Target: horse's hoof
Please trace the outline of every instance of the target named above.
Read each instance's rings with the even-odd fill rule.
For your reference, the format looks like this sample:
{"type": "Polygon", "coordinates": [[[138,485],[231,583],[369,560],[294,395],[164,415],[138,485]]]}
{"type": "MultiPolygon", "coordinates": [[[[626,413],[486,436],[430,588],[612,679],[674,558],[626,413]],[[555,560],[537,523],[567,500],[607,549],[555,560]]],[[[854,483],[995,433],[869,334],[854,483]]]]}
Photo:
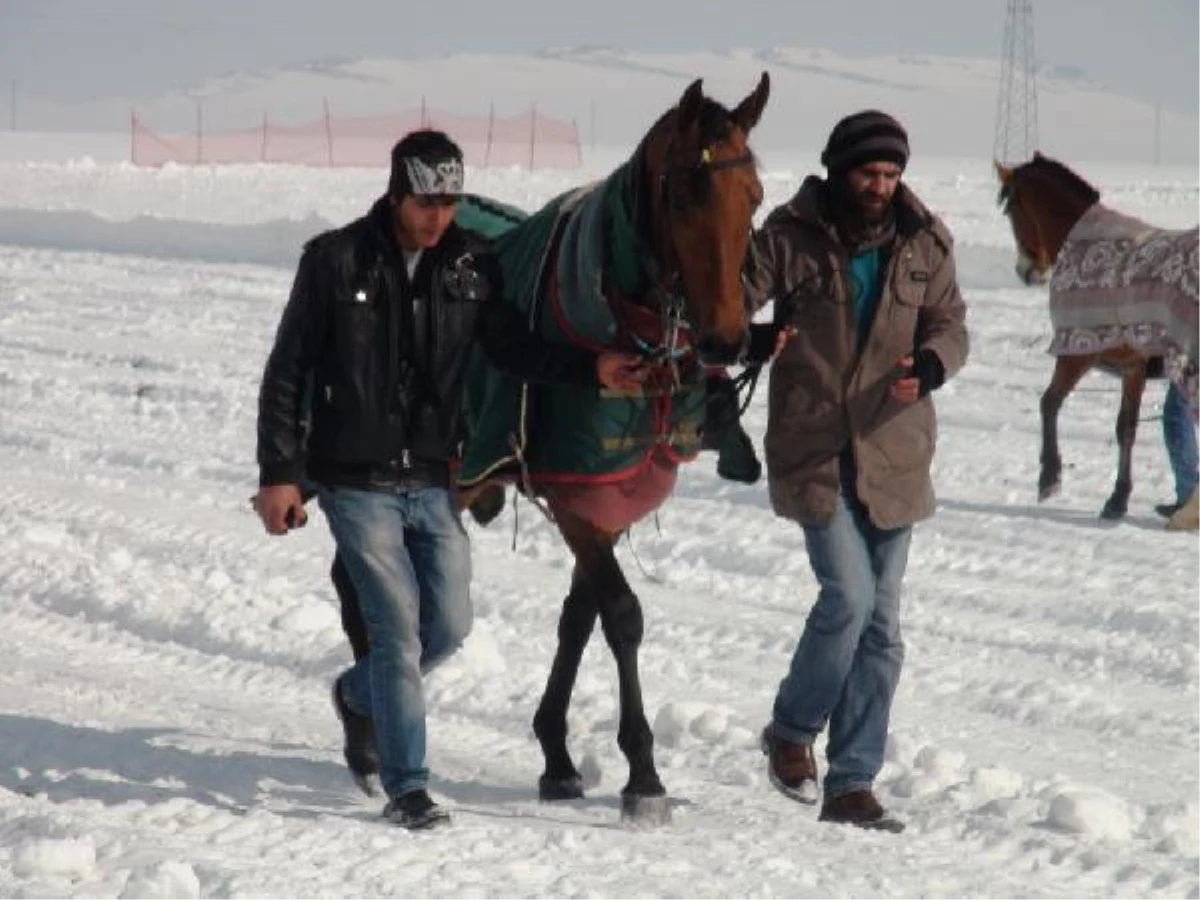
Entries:
{"type": "Polygon", "coordinates": [[[1042,502],[1058,494],[1061,488],[1061,482],[1056,481],[1043,485],[1039,485],[1038,496],[1038,501],[1042,502]]]}
{"type": "Polygon", "coordinates": [[[584,797],[582,778],[578,775],[556,778],[543,775],[539,779],[538,787],[539,791],[539,800],[543,802],[549,802],[580,799],[584,797]]]}
{"type": "Polygon", "coordinates": [[[1107,521],[1116,521],[1125,517],[1127,511],[1126,507],[1110,503],[1106,503],[1100,514],[1100,518],[1107,521]]]}
{"type": "Polygon", "coordinates": [[[671,820],[671,807],[669,799],[666,794],[651,796],[623,793],[621,797],[621,818],[623,822],[630,825],[654,827],[669,824],[671,820]]]}

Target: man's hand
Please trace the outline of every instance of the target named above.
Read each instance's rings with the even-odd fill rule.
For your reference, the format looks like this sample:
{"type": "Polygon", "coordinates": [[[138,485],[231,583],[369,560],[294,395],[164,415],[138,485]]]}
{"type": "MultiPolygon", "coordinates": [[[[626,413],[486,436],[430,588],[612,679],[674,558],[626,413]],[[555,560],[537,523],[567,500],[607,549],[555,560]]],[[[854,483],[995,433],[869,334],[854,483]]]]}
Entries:
{"type": "Polygon", "coordinates": [[[626,391],[635,391],[641,388],[650,371],[643,358],[637,355],[612,351],[603,351],[596,358],[596,371],[597,379],[603,387],[613,390],[626,391]]]}
{"type": "Polygon", "coordinates": [[[898,360],[893,371],[895,379],[889,387],[889,391],[892,397],[902,404],[909,404],[916,402],[920,395],[920,379],[913,372],[913,356],[906,356],[898,360]]]}
{"type": "Polygon", "coordinates": [[[915,354],[906,356],[898,360],[892,376],[894,380],[889,389],[893,398],[902,403],[909,404],[941,387],[945,380],[945,370],[935,351],[927,348],[920,348],[915,354]]]}
{"type": "Polygon", "coordinates": [[[293,527],[303,527],[307,519],[299,486],[295,484],[281,484],[260,487],[252,502],[255,510],[268,533],[274,535],[285,535],[293,527]]]}

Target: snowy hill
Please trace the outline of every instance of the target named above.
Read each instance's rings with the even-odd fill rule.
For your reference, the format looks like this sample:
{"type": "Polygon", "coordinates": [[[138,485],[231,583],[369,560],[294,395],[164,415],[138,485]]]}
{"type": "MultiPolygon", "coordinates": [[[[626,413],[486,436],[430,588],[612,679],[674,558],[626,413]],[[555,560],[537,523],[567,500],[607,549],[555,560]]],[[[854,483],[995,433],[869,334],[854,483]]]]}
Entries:
{"type": "MultiPolygon", "coordinates": [[[[896,114],[908,125],[915,153],[945,157],[985,157],[991,155],[997,106],[998,60],[933,56],[848,57],[826,50],[796,47],[692,53],[634,53],[606,47],[588,46],[546,50],[532,55],[471,54],[419,60],[321,60],[302,66],[217,77],[184,92],[134,98],[113,98],[69,107],[33,100],[23,106],[24,129],[121,130],[127,127],[131,104],[151,127],[162,131],[193,129],[199,100],[206,129],[256,125],[266,111],[275,123],[309,121],[322,116],[326,100],[333,115],[379,113],[428,105],[460,114],[486,115],[491,103],[502,116],[535,107],[542,113],[576,121],[584,148],[630,145],[693,78],[702,77],[713,94],[733,102],[750,90],[763,69],[773,77],[772,97],[757,136],[760,149],[818,150],[835,119],[858,108],[879,107],[896,114]]],[[[1065,160],[1155,162],[1155,108],[1122,94],[1119,86],[1096,85],[1077,69],[1046,68],[1039,79],[1040,149],[1065,160]]],[[[1157,154],[1162,162],[1195,166],[1200,155],[1197,116],[1163,110],[1158,125],[1157,154]]]]}

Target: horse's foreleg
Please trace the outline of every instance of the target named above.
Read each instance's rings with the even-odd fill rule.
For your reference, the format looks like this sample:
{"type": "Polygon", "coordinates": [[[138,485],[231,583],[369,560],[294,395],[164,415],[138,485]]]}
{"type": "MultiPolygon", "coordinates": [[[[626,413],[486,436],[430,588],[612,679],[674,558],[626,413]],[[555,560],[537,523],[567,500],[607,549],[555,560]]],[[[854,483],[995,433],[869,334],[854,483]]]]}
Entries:
{"type": "Polygon", "coordinates": [[[622,812],[626,818],[658,820],[669,818],[666,791],[658,775],[653,758],[653,734],[645,715],[638,666],[638,654],[643,635],[644,621],[640,602],[621,573],[614,558],[612,562],[616,583],[601,595],[599,612],[602,628],[615,660],[619,679],[620,719],[617,742],[627,758],[629,766],[629,779],[622,791],[622,812]]]}
{"type": "Polygon", "coordinates": [[[1051,381],[1041,398],[1042,445],[1040,459],[1041,468],[1038,485],[1038,501],[1043,501],[1060,492],[1062,464],[1057,441],[1057,420],[1062,404],[1094,362],[1094,356],[1079,356],[1063,356],[1057,357],[1051,381]]]}
{"type": "Polygon", "coordinates": [[[559,515],[556,522],[576,557],[576,580],[571,591],[593,599],[607,643],[615,659],[619,684],[620,715],[617,741],[629,763],[629,779],[622,791],[622,816],[656,824],[670,818],[666,794],[653,761],[653,735],[645,715],[638,669],[638,652],[643,636],[644,622],[640,603],[621,571],[614,552],[616,535],[602,531],[573,516],[559,515]]]}
{"type": "Polygon", "coordinates": [[[1121,404],[1116,426],[1116,434],[1119,450],[1117,478],[1111,495],[1102,509],[1101,518],[1108,520],[1121,519],[1126,513],[1132,486],[1132,452],[1135,441],[1141,402],[1145,385],[1145,367],[1133,367],[1122,370],[1122,389],[1121,404]]]}
{"type": "Polygon", "coordinates": [[[534,732],[540,743],[545,761],[545,770],[539,780],[539,797],[543,802],[583,797],[582,779],[572,760],[567,747],[567,711],[583,653],[594,627],[597,616],[597,607],[577,563],[569,595],[565,598],[558,628],[558,645],[544,693],[533,721],[534,732]]]}

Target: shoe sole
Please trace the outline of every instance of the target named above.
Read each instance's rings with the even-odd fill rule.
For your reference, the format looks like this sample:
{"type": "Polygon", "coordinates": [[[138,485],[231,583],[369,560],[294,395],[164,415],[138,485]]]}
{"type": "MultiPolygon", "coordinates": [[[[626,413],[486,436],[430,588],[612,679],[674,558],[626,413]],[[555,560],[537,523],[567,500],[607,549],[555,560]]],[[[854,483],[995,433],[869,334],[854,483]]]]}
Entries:
{"type": "Polygon", "coordinates": [[[767,766],[769,781],[774,788],[788,798],[804,805],[815,806],[819,798],[819,790],[815,782],[805,781],[798,787],[791,787],[779,780],[772,769],[768,760],[767,766]]]}
{"type": "Polygon", "coordinates": [[[865,830],[880,831],[897,834],[903,832],[906,826],[904,822],[885,814],[884,816],[878,819],[866,821],[858,821],[846,819],[839,819],[824,817],[819,817],[819,821],[829,824],[847,825],[865,830]]]}
{"type": "Polygon", "coordinates": [[[387,819],[392,824],[410,831],[425,831],[449,824],[451,820],[448,812],[439,809],[418,818],[407,819],[387,819]]]}

